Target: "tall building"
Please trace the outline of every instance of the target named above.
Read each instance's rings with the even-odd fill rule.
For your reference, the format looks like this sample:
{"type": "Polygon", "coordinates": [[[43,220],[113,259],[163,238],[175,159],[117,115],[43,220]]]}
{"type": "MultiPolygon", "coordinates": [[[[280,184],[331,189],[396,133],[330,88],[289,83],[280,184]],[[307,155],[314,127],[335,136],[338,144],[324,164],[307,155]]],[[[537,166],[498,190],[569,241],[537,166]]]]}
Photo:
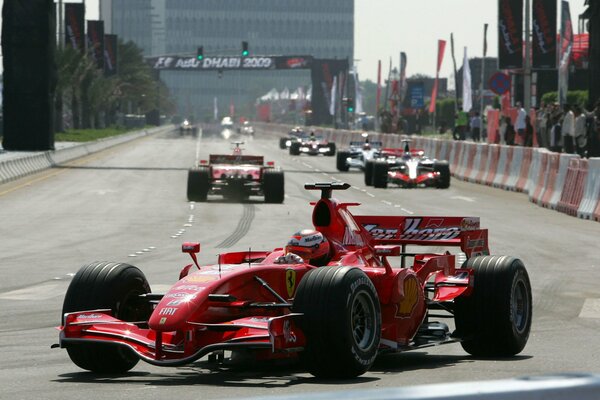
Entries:
{"type": "MultiPolygon", "coordinates": [[[[146,56],[172,55],[195,55],[198,47],[203,45],[204,55],[241,55],[241,41],[247,41],[251,55],[309,55],[317,58],[348,59],[352,65],[354,50],[354,0],[104,0],[100,0],[101,19],[105,20],[107,31],[116,34],[125,41],[132,40],[143,49],[146,56]]],[[[310,70],[284,71],[271,71],[226,71],[220,74],[216,71],[161,71],[161,78],[165,81],[177,103],[181,114],[205,118],[213,114],[214,97],[218,99],[218,107],[222,114],[229,111],[230,103],[235,105],[237,115],[249,113],[254,100],[274,88],[280,91],[286,88],[292,91],[299,86],[307,87],[310,83],[310,70]]]]}

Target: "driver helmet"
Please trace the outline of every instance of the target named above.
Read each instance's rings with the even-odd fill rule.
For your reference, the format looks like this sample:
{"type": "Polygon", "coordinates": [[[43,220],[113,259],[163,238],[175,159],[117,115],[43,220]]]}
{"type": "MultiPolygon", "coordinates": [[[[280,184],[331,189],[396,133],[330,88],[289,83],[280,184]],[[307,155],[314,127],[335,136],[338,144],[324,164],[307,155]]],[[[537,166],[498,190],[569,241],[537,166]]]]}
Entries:
{"type": "Polygon", "coordinates": [[[285,254],[292,253],[299,255],[306,263],[318,266],[326,264],[330,251],[330,246],[328,241],[321,232],[319,232],[313,229],[304,229],[292,235],[285,247],[285,254]]]}

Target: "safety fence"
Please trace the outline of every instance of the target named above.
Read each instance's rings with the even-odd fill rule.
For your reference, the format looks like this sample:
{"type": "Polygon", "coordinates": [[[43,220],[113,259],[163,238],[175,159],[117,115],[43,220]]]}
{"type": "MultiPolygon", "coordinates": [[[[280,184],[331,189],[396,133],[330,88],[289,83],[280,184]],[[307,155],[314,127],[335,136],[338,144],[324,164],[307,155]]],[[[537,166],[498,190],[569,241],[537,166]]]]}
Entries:
{"type": "MultiPolygon", "coordinates": [[[[448,161],[453,178],[512,191],[526,193],[530,201],[538,205],[584,219],[600,221],[600,158],[583,159],[574,154],[561,154],[538,148],[434,139],[412,136],[412,148],[422,148],[430,157],[448,161]]],[[[363,132],[314,127],[315,134],[336,143],[338,150],[348,146],[350,142],[365,140],[360,136],[363,132]]],[[[398,135],[369,132],[370,141],[383,141],[384,147],[400,147],[401,140],[408,138],[398,135]]],[[[285,135],[292,127],[287,125],[269,124],[261,124],[259,130],[272,135],[285,135]]]]}

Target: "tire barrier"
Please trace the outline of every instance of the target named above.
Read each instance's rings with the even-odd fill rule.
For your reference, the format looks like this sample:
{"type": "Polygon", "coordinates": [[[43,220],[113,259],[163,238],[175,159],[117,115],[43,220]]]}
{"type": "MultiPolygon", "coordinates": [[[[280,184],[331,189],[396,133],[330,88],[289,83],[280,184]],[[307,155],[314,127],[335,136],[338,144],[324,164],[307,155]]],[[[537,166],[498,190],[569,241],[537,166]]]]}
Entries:
{"type": "Polygon", "coordinates": [[[51,168],[69,161],[136,139],[145,136],[170,131],[172,127],[168,126],[133,132],[113,137],[101,139],[93,142],[79,144],[55,150],[42,152],[34,154],[28,154],[21,157],[17,156],[13,158],[4,159],[0,159],[0,184],[6,183],[46,169],[51,168]]]}

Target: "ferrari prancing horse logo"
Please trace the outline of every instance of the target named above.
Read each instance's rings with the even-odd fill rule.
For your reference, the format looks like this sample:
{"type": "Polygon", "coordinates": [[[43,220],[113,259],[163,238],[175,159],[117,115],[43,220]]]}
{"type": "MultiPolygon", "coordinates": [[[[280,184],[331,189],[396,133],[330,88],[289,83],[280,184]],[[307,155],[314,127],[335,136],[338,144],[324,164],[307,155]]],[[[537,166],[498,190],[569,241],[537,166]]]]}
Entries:
{"type": "Polygon", "coordinates": [[[286,272],[285,277],[287,293],[290,299],[293,295],[295,290],[296,282],[296,271],[292,269],[287,269],[286,272]]]}

